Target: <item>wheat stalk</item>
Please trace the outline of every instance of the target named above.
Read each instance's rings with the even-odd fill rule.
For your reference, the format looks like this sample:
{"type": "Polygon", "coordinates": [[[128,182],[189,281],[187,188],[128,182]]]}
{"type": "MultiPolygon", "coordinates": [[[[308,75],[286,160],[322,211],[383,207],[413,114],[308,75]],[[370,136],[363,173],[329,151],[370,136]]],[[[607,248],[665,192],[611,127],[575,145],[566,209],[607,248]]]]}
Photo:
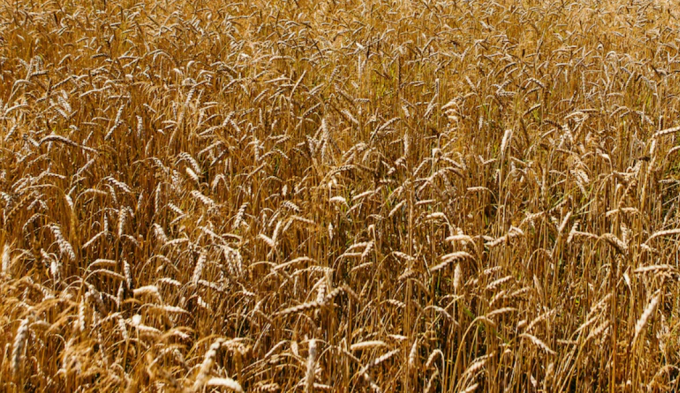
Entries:
{"type": "Polygon", "coordinates": [[[12,373],[17,377],[21,369],[22,362],[22,358],[24,350],[29,329],[29,319],[25,317],[21,322],[15,336],[12,353],[12,373]]]}
{"type": "Polygon", "coordinates": [[[645,327],[655,311],[661,299],[661,295],[658,294],[651,299],[638,320],[636,324],[632,341],[632,345],[634,345],[642,331],[645,327]]]}

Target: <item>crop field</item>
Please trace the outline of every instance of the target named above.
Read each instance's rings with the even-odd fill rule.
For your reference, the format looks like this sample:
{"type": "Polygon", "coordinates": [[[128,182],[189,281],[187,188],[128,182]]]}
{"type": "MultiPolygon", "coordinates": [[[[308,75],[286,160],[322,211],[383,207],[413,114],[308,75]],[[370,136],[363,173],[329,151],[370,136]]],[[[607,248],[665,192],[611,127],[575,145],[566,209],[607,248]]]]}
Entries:
{"type": "Polygon", "coordinates": [[[677,1],[617,0],[253,0],[241,2],[210,0],[2,0],[0,12],[0,392],[660,392],[680,389],[680,10],[677,1]]]}

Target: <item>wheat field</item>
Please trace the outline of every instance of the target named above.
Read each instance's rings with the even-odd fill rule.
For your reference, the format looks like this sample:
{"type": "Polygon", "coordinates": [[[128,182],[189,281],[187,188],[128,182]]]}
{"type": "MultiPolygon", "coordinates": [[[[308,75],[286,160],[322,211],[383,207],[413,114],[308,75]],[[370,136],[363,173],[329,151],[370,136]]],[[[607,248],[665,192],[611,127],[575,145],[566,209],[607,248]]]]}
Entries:
{"type": "Polygon", "coordinates": [[[0,5],[0,390],[8,392],[371,392],[659,392],[680,389],[680,247],[680,7],[675,0],[590,0],[254,0],[239,2],[210,0],[4,1],[0,5]]]}

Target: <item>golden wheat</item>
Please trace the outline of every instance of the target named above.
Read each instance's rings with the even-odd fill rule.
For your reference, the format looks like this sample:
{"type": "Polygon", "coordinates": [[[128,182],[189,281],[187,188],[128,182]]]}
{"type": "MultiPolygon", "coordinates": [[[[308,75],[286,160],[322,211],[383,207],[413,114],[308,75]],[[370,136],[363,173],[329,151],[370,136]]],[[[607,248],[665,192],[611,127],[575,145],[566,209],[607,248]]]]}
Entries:
{"type": "Polygon", "coordinates": [[[321,0],[224,2],[205,0],[48,1],[3,3],[0,7],[0,297],[2,391],[417,391],[440,392],[507,391],[678,391],[680,340],[678,241],[680,230],[680,126],[680,51],[677,7],[665,0],[589,1],[321,0]]]}

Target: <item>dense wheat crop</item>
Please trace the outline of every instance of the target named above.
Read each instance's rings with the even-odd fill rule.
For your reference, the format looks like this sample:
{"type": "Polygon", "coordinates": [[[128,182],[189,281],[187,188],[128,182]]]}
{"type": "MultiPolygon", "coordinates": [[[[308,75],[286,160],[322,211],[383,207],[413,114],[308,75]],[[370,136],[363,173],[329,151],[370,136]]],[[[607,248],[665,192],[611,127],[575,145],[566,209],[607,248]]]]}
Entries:
{"type": "Polygon", "coordinates": [[[663,391],[678,388],[680,356],[680,211],[680,9],[673,2],[626,0],[599,1],[253,0],[240,3],[214,0],[4,1],[0,5],[0,390],[5,391],[188,391],[377,391],[388,392],[663,391]]]}

